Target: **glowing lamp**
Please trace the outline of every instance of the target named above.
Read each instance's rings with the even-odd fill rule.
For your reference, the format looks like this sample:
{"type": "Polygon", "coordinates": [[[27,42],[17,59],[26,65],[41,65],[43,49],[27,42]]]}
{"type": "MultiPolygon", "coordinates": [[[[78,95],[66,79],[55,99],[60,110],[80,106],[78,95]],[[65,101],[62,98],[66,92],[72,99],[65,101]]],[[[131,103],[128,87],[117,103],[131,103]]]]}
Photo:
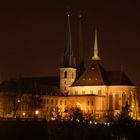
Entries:
{"type": "Polygon", "coordinates": [[[39,110],[36,110],[35,113],[37,116],[39,114],[39,110]]]}
{"type": "Polygon", "coordinates": [[[21,114],[24,116],[27,114],[24,112],[21,114]]]}

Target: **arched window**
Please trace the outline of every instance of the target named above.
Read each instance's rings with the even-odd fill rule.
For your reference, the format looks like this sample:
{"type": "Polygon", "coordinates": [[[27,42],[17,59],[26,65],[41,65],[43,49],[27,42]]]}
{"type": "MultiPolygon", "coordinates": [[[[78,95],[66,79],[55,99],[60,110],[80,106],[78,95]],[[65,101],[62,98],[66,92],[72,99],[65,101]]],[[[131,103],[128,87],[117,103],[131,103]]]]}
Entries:
{"type": "Polygon", "coordinates": [[[64,78],[67,78],[67,71],[65,71],[64,74],[64,78]]]}

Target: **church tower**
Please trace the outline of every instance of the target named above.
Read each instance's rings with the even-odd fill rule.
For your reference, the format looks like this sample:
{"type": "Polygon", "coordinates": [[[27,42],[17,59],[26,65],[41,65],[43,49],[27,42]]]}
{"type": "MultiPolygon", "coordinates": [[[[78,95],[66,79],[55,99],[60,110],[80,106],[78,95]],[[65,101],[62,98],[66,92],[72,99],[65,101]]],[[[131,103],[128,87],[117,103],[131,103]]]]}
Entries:
{"type": "Polygon", "coordinates": [[[70,20],[70,15],[68,15],[67,30],[67,44],[64,50],[63,59],[63,63],[61,67],[60,68],[60,88],[61,92],[66,93],[64,94],[68,94],[69,92],[69,87],[72,85],[76,78],[76,73],[75,62],[75,58],[73,52],[71,38],[70,20]]]}

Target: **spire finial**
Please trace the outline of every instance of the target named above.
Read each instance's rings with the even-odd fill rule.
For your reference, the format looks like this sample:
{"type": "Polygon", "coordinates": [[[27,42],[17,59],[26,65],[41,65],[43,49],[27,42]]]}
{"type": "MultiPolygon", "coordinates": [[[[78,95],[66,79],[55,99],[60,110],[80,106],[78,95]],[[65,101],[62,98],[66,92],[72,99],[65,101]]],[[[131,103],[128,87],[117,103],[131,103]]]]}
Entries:
{"type": "Polygon", "coordinates": [[[100,60],[100,57],[98,55],[98,48],[97,35],[97,29],[95,29],[95,34],[94,47],[94,54],[92,58],[94,60],[100,60]]]}

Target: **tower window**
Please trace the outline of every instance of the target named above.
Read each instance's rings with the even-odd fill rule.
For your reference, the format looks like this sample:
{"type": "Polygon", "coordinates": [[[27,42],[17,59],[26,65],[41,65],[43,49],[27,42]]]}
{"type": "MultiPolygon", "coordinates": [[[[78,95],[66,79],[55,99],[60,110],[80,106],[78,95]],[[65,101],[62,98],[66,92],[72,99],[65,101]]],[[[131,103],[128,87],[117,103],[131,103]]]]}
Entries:
{"type": "Polygon", "coordinates": [[[67,71],[65,71],[64,74],[64,78],[67,78],[67,71]]]}

